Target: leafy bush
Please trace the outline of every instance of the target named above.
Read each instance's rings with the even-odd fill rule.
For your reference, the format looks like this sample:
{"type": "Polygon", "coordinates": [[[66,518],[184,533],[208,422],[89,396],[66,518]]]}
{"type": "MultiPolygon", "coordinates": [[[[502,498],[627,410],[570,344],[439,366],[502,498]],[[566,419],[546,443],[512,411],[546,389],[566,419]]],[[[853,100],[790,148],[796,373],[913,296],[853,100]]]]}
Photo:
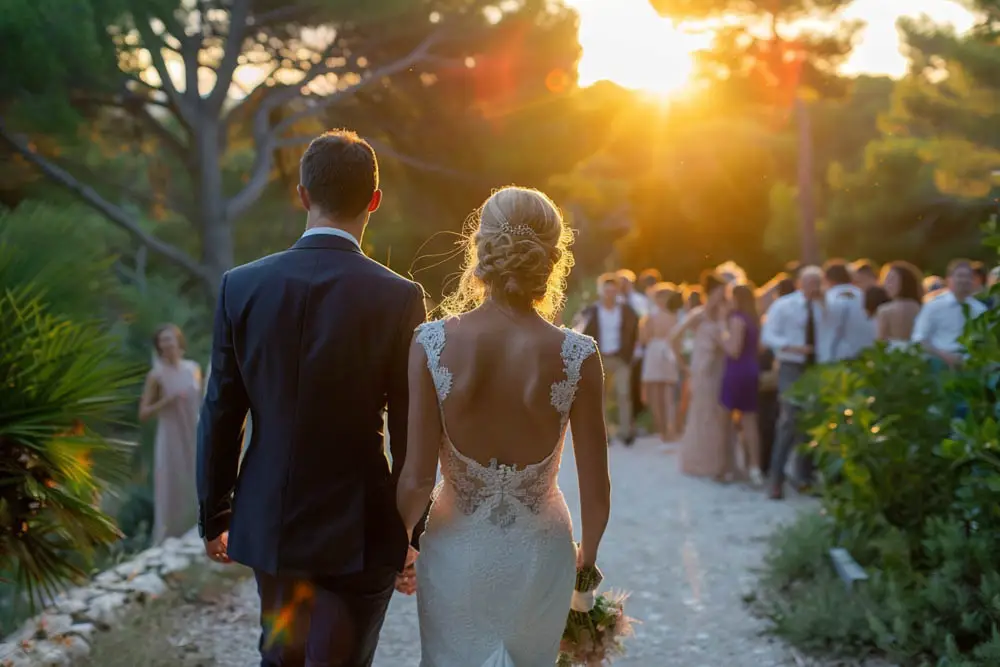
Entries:
{"type": "MultiPolygon", "coordinates": [[[[0,297],[0,573],[14,581],[30,603],[52,594],[57,585],[83,576],[97,549],[120,538],[113,521],[99,509],[100,498],[111,482],[126,478],[130,451],[124,444],[102,437],[122,406],[130,402],[140,377],[136,368],[116,358],[117,342],[93,323],[78,323],[49,313],[40,296],[41,290],[26,286],[8,287],[0,297]]],[[[0,284],[11,285],[5,271],[14,264],[10,251],[0,245],[0,284]]]]}
{"type": "MultiPolygon", "coordinates": [[[[762,580],[762,604],[775,623],[776,630],[807,649],[856,654],[877,650],[904,664],[943,667],[982,667],[1000,665],[1000,507],[1000,448],[996,391],[1000,372],[1000,311],[994,307],[968,324],[964,337],[971,358],[959,371],[933,374],[920,354],[876,348],[856,362],[813,370],[795,389],[803,408],[803,424],[812,438],[810,446],[818,461],[824,517],[805,517],[775,537],[762,580]],[[845,547],[868,572],[870,579],[851,594],[836,577],[826,555],[833,546],[845,547]]],[[[1000,248],[1000,237],[993,231],[988,242],[1000,248]]],[[[1000,298],[1000,289],[993,288],[991,298],[1000,298]]]]}
{"type": "MultiPolygon", "coordinates": [[[[4,270],[4,285],[10,287],[31,285],[50,312],[75,320],[99,320],[114,338],[118,354],[125,362],[148,367],[152,355],[151,338],[157,326],[169,321],[181,326],[188,342],[188,355],[205,365],[209,351],[212,319],[209,307],[197,290],[189,295],[181,278],[143,267],[142,253],[134,252],[127,236],[82,206],[55,205],[28,200],[12,211],[0,211],[0,243],[8,248],[4,270]]],[[[153,519],[151,470],[153,463],[154,427],[136,432],[131,422],[123,429],[115,426],[117,436],[140,443],[133,449],[131,474],[126,485],[118,488],[119,493],[106,501],[103,509],[117,515],[119,525],[128,539],[121,547],[128,551],[144,547],[153,519]]],[[[119,416],[129,421],[136,412],[139,393],[135,391],[130,400],[119,406],[119,416]]]]}

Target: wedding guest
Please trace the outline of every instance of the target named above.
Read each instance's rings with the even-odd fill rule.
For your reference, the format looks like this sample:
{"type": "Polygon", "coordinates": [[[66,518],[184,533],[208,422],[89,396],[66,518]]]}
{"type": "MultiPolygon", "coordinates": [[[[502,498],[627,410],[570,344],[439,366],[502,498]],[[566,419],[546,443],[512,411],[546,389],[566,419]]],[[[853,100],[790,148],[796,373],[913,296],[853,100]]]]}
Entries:
{"type": "MultiPolygon", "coordinates": [[[[650,301],[643,292],[637,286],[637,278],[633,271],[622,269],[617,272],[621,287],[620,300],[629,305],[639,318],[646,316],[650,310],[650,301]]],[[[631,422],[634,426],[646,407],[642,399],[642,384],[641,380],[642,368],[643,348],[642,344],[637,344],[630,365],[630,384],[631,400],[630,404],[632,409],[631,422]]]]}
{"type": "MultiPolygon", "coordinates": [[[[760,454],[761,470],[769,471],[779,411],[778,374],[778,363],[774,352],[766,346],[762,346],[759,356],[759,366],[761,370],[758,418],[760,429],[760,454]]],[[[795,282],[789,276],[780,280],[775,289],[775,300],[795,292],[795,282]]],[[[767,312],[762,313],[762,322],[766,320],[767,312]]]]}
{"type": "Polygon", "coordinates": [[[664,443],[675,442],[679,431],[677,389],[680,378],[679,367],[670,343],[670,337],[679,322],[679,312],[683,304],[683,297],[673,284],[661,283],[649,290],[656,306],[640,323],[640,340],[645,349],[642,370],[644,401],[650,408],[657,432],[664,443]]]}
{"type": "Polygon", "coordinates": [[[663,282],[662,276],[659,270],[653,268],[649,268],[641,271],[636,281],[636,288],[638,292],[646,298],[647,302],[651,308],[655,306],[655,300],[650,294],[651,290],[663,282]]]}
{"type": "Polygon", "coordinates": [[[879,278],[878,271],[874,263],[868,259],[860,259],[850,264],[850,271],[853,283],[864,293],[870,288],[879,284],[879,278]]]}
{"type": "MultiPolygon", "coordinates": [[[[807,265],[800,272],[796,291],[777,300],[768,311],[761,334],[763,343],[773,350],[778,361],[779,414],[771,460],[769,479],[771,499],[782,499],[786,465],[791,455],[803,439],[797,425],[798,409],[786,393],[808,368],[816,364],[819,346],[818,329],[822,325],[825,310],[822,288],[824,274],[821,268],[807,265]]],[[[797,456],[795,479],[800,488],[811,482],[812,462],[807,456],[797,456]]]]}
{"type": "MultiPolygon", "coordinates": [[[[703,302],[703,295],[699,286],[695,285],[687,285],[684,290],[684,307],[680,314],[679,323],[683,324],[689,315],[699,309],[703,302]]],[[[680,414],[680,420],[685,420],[690,399],[690,383],[683,370],[682,371],[680,414]]],[[[681,347],[684,356],[682,370],[690,366],[692,356],[694,348],[694,331],[688,331],[684,336],[681,347]]]]}
{"type": "Polygon", "coordinates": [[[988,308],[994,307],[994,300],[989,294],[989,278],[990,274],[989,270],[984,263],[976,261],[972,263],[974,275],[974,294],[975,298],[988,308]]]}
{"type": "Polygon", "coordinates": [[[883,269],[882,282],[886,292],[891,300],[877,309],[875,318],[876,322],[876,336],[878,340],[888,342],[895,347],[909,342],[912,335],[913,327],[921,308],[924,296],[922,282],[919,270],[907,262],[893,261],[883,269]]]}
{"type": "Polygon", "coordinates": [[[963,362],[965,351],[960,341],[967,320],[977,317],[986,311],[986,305],[973,297],[974,283],[973,265],[969,260],[959,259],[950,262],[947,273],[948,289],[940,296],[924,304],[914,324],[911,340],[920,345],[931,358],[936,367],[958,367],[963,362]]]}
{"type": "Polygon", "coordinates": [[[617,436],[627,445],[632,445],[636,437],[632,417],[631,364],[638,339],[638,317],[634,310],[620,300],[620,279],[614,274],[606,274],[598,280],[599,301],[585,309],[581,315],[583,333],[597,340],[602,357],[606,378],[605,387],[613,390],[618,413],[617,436]]]}
{"type": "Polygon", "coordinates": [[[777,289],[782,280],[787,279],[787,274],[782,272],[777,274],[770,280],[758,289],[756,293],[757,307],[759,313],[765,313],[772,303],[778,298],[777,289]]]}
{"type": "Polygon", "coordinates": [[[820,333],[820,342],[824,344],[816,351],[819,362],[834,362],[857,358],[865,349],[873,345],[875,340],[875,329],[865,310],[865,295],[852,281],[850,272],[846,263],[841,260],[829,260],[824,267],[825,293],[825,327],[820,333]]]}
{"type": "Polygon", "coordinates": [[[152,544],[158,544],[168,537],[180,536],[197,524],[197,495],[195,485],[195,467],[197,424],[202,391],[202,376],[198,364],[184,357],[186,344],[183,334],[177,325],[167,324],[157,329],[153,337],[153,365],[146,378],[139,409],[139,418],[142,422],[156,416],[157,424],[154,448],[154,521],[151,537],[152,544]]]}
{"type": "Polygon", "coordinates": [[[715,269],[715,273],[722,278],[727,285],[739,284],[747,282],[747,277],[745,271],[737,264],[730,260],[721,264],[715,269]]]}
{"type": "Polygon", "coordinates": [[[704,300],[701,286],[695,285],[687,288],[685,295],[685,315],[702,306],[704,300]]]}
{"type": "Polygon", "coordinates": [[[766,347],[762,347],[758,356],[758,365],[760,369],[760,374],[758,404],[758,426],[760,453],[760,467],[762,471],[769,471],[779,411],[778,376],[778,367],[774,352],[766,347]]]}
{"type": "Polygon", "coordinates": [[[725,354],[722,347],[722,330],[724,326],[725,281],[713,272],[705,272],[701,281],[706,299],[705,305],[691,312],[671,336],[671,342],[676,358],[682,358],[682,342],[688,331],[693,331],[694,346],[688,375],[690,386],[690,400],[681,447],[681,471],[687,475],[712,478],[721,482],[727,481],[732,473],[732,452],[728,414],[719,401],[725,364],[725,354]]]}
{"type": "Polygon", "coordinates": [[[874,327],[876,312],[880,307],[891,302],[891,299],[887,291],[881,285],[870,285],[864,292],[864,309],[870,321],[874,327]]]}
{"type": "Polygon", "coordinates": [[[738,421],[742,437],[744,461],[751,483],[757,486],[764,485],[764,477],[761,466],[758,413],[759,383],[760,369],[758,359],[760,344],[760,325],[756,307],[756,298],[751,284],[730,285],[729,289],[731,309],[727,318],[722,343],[727,356],[723,375],[720,402],[738,421]]]}
{"type": "Polygon", "coordinates": [[[989,272],[984,263],[979,261],[970,262],[973,273],[973,294],[978,295],[986,288],[989,272]]]}
{"type": "Polygon", "coordinates": [[[645,295],[636,287],[637,277],[633,271],[626,269],[622,269],[617,272],[620,290],[619,293],[619,299],[624,303],[631,307],[634,312],[640,317],[645,316],[649,308],[649,302],[645,295]]]}
{"type": "Polygon", "coordinates": [[[935,275],[930,275],[925,278],[923,283],[924,293],[924,297],[923,302],[925,303],[933,300],[945,292],[947,288],[945,279],[935,275]]]}

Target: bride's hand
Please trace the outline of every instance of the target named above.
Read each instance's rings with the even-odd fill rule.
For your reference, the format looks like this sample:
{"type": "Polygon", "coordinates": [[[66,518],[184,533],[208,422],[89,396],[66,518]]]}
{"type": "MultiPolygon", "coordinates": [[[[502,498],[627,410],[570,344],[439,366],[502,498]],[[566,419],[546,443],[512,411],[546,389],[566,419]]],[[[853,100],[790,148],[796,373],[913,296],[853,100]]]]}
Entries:
{"type": "Polygon", "coordinates": [[[417,580],[414,566],[410,564],[403,572],[396,575],[395,590],[400,593],[410,596],[416,592],[417,586],[417,580]]]}

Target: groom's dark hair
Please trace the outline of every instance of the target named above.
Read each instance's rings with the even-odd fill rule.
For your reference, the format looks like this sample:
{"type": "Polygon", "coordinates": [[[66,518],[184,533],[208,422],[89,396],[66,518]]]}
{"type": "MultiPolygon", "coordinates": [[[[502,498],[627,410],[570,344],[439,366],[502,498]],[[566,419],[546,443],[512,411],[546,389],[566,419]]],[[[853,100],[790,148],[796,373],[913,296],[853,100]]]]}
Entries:
{"type": "Polygon", "coordinates": [[[379,188],[379,176],[376,155],[371,145],[354,132],[344,129],[327,131],[313,140],[302,156],[300,168],[300,179],[312,202],[326,214],[336,219],[349,220],[359,217],[368,206],[374,192],[379,188]]]}

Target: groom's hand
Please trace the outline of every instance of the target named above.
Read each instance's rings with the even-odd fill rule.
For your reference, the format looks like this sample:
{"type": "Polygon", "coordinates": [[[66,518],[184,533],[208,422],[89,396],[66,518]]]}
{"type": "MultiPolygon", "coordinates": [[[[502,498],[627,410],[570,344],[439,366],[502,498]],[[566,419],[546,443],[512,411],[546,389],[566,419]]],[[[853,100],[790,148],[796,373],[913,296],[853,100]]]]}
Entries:
{"type": "Polygon", "coordinates": [[[228,530],[212,540],[205,542],[206,555],[214,562],[227,564],[231,562],[228,556],[228,530]]]}
{"type": "Polygon", "coordinates": [[[416,590],[416,574],[414,565],[419,553],[413,546],[410,546],[407,553],[403,571],[397,574],[396,578],[395,589],[399,592],[406,595],[413,595],[416,590]]]}

